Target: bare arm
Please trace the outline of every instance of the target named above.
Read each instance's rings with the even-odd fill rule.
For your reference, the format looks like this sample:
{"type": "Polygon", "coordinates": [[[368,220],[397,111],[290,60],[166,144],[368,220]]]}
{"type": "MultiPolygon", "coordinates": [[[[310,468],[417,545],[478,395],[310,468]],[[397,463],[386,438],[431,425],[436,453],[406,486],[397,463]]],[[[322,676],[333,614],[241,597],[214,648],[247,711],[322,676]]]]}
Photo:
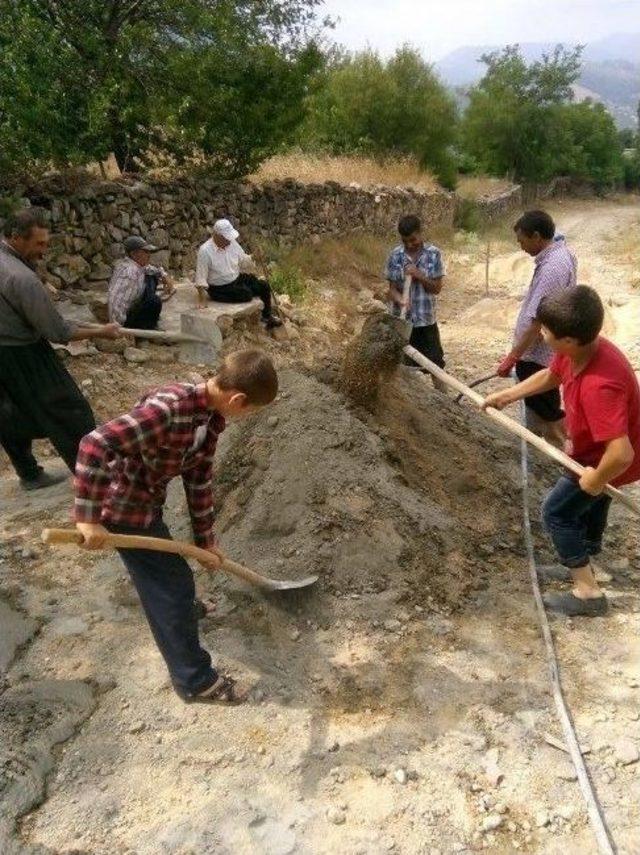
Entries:
{"type": "Polygon", "coordinates": [[[76,327],[70,336],[69,341],[76,341],[85,339],[104,338],[115,339],[125,334],[119,324],[115,323],[110,323],[103,325],[98,325],[91,327],[76,327]]]}
{"type": "Polygon", "coordinates": [[[609,482],[625,472],[634,461],[635,453],[628,436],[624,436],[610,441],[606,444],[606,449],[597,468],[588,467],[580,480],[580,486],[583,491],[593,495],[599,495],[609,482]]]}
{"type": "Polygon", "coordinates": [[[445,279],[444,275],[436,277],[430,277],[416,266],[412,264],[407,266],[406,273],[421,284],[423,288],[427,293],[434,294],[439,294],[442,290],[445,279]]]}
{"type": "Polygon", "coordinates": [[[546,392],[559,387],[561,382],[560,378],[549,369],[544,369],[510,388],[487,396],[482,409],[490,407],[500,410],[509,405],[521,399],[546,392]]]}
{"type": "Polygon", "coordinates": [[[425,277],[421,282],[423,288],[427,293],[434,294],[439,294],[442,290],[445,281],[445,277],[443,276],[441,277],[432,279],[425,277]]]}

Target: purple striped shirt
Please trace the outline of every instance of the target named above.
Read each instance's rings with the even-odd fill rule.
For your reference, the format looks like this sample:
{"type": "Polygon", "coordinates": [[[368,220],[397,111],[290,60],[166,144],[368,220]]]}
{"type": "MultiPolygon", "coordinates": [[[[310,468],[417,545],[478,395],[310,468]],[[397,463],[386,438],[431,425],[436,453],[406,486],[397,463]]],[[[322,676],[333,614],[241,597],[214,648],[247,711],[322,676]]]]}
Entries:
{"type": "MultiPolygon", "coordinates": [[[[564,241],[552,243],[535,257],[535,269],[531,283],[523,301],[515,328],[514,343],[518,341],[529,326],[535,321],[539,304],[544,297],[559,293],[562,289],[575,287],[577,283],[577,263],[575,255],[570,251],[564,241]]],[[[521,360],[534,362],[542,366],[548,366],[553,358],[553,351],[544,342],[541,336],[522,356],[521,360]]]]}

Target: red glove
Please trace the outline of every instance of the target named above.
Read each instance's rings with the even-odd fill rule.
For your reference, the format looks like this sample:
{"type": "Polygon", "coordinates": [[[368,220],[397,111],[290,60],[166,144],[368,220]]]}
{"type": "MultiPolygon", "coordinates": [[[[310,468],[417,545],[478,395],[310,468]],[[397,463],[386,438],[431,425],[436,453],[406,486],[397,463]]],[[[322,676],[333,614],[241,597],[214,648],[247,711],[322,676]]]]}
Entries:
{"type": "Polygon", "coordinates": [[[509,377],[518,360],[518,356],[512,352],[505,356],[499,364],[497,368],[497,372],[498,376],[505,378],[509,377]]]}

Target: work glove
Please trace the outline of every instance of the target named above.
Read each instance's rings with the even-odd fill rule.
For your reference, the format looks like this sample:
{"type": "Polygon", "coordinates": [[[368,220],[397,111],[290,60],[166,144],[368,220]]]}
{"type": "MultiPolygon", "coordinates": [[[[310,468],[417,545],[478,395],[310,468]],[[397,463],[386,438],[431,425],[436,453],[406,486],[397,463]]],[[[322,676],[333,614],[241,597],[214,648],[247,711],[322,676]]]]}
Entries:
{"type": "Polygon", "coordinates": [[[496,372],[500,377],[505,378],[509,377],[518,360],[518,356],[512,352],[505,356],[498,365],[496,372]]]}

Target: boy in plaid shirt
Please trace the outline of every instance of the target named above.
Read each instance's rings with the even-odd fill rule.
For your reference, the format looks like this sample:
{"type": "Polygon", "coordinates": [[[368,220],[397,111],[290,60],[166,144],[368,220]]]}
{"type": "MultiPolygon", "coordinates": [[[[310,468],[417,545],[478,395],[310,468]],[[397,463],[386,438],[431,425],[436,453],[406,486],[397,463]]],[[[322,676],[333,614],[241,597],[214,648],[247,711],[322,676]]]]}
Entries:
{"type": "MultiPolygon", "coordinates": [[[[174,383],[151,391],[131,411],[94,430],[81,441],[77,460],[75,484],[75,521],[87,549],[103,547],[108,532],[172,538],[162,516],[168,482],[178,475],[182,476],[196,544],[212,554],[205,566],[216,571],[222,562],[213,531],[212,466],[218,438],[225,427],[225,419],[247,415],[274,401],[279,386],[272,360],[258,350],[245,350],[228,355],[213,378],[201,384],[174,383]]],[[[195,588],[192,570],[182,556],[135,549],[119,549],[120,554],[134,582],[155,640],[167,664],[175,690],[186,702],[241,701],[247,698],[230,677],[220,674],[212,667],[210,655],[200,646],[194,602],[195,588]]]]}

